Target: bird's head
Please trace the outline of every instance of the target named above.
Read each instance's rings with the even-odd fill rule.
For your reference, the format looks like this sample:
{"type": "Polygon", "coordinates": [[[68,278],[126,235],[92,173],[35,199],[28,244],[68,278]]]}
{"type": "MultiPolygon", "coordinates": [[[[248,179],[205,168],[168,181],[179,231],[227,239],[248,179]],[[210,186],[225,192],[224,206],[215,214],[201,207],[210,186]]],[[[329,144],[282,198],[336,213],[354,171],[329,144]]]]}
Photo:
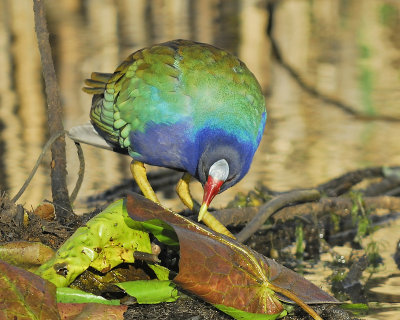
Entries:
{"type": "Polygon", "coordinates": [[[249,168],[255,151],[245,146],[223,144],[225,145],[214,145],[207,148],[205,150],[200,158],[198,166],[198,180],[202,183],[204,190],[203,200],[199,215],[199,221],[200,221],[215,196],[219,193],[224,191],[239,182],[247,172],[249,168]]]}

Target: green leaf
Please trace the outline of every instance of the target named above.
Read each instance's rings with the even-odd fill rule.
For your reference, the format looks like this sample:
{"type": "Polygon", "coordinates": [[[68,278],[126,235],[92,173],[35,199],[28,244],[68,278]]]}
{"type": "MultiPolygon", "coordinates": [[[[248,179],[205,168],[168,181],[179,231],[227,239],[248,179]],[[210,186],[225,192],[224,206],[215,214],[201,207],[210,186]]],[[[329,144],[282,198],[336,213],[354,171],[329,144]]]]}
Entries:
{"type": "Polygon", "coordinates": [[[167,245],[172,246],[179,246],[179,243],[178,238],[173,228],[169,225],[163,221],[156,219],[152,219],[154,220],[150,220],[143,222],[141,222],[142,226],[149,232],[153,234],[159,241],[167,245]]]}
{"type": "Polygon", "coordinates": [[[78,228],[74,234],[59,248],[54,257],[41,266],[36,272],[39,276],[52,282],[58,287],[68,286],[73,280],[90,266],[103,273],[105,273],[121,263],[134,263],[134,251],[151,253],[151,245],[148,232],[144,230],[141,223],[132,220],[128,215],[126,210],[125,201],[119,200],[110,205],[103,211],[87,222],[86,226],[78,228]]]}
{"type": "Polygon", "coordinates": [[[156,275],[158,280],[169,280],[170,271],[168,268],[155,264],[148,264],[149,267],[153,270],[156,275]]]}
{"type": "Polygon", "coordinates": [[[352,315],[357,316],[364,315],[368,314],[369,308],[369,306],[365,304],[359,303],[357,304],[345,303],[340,305],[340,308],[348,311],[351,312],[352,315]]]}
{"type": "Polygon", "coordinates": [[[138,303],[143,304],[155,304],[163,302],[172,302],[177,300],[179,296],[178,291],[175,286],[171,281],[163,280],[165,281],[155,280],[140,280],[136,281],[132,281],[115,284],[122,289],[128,294],[136,298],[138,303]]]}
{"type": "Polygon", "coordinates": [[[296,222],[295,236],[296,238],[296,258],[299,259],[303,259],[304,251],[304,235],[303,224],[300,222],[296,222]]]}
{"type": "Polygon", "coordinates": [[[355,304],[350,304],[344,303],[346,304],[342,304],[339,306],[343,309],[351,310],[354,311],[354,310],[359,311],[368,311],[369,309],[368,305],[366,304],[359,303],[355,304]]]}
{"type": "Polygon", "coordinates": [[[119,305],[121,301],[114,299],[116,300],[108,300],[100,296],[85,292],[81,290],[65,287],[61,288],[57,288],[57,302],[60,303],[96,303],[110,305],[119,305]]]}
{"type": "Polygon", "coordinates": [[[275,314],[260,314],[247,312],[233,308],[234,307],[229,307],[222,305],[214,305],[215,307],[234,318],[234,319],[241,320],[274,320],[283,317],[287,315],[287,311],[285,310],[284,309],[281,313],[275,314]]]}

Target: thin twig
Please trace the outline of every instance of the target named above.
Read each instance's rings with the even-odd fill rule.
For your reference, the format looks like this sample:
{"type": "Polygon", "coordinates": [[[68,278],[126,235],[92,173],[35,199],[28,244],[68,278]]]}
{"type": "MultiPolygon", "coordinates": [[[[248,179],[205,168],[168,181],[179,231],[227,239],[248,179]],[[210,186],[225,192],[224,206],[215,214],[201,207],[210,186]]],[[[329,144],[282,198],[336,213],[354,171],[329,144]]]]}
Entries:
{"type": "MultiPolygon", "coordinates": [[[[57,80],[54,68],[53,60],[50,46],[43,0],[33,0],[33,7],[35,24],[35,28],[40,54],[47,101],[48,113],[48,124],[50,136],[54,136],[57,132],[63,132],[62,113],[61,101],[59,95],[57,80]]],[[[64,133],[57,138],[51,149],[52,153],[51,178],[52,196],[56,211],[57,217],[61,223],[65,223],[70,215],[73,215],[72,207],[69,198],[66,180],[66,161],[65,140],[64,133]]]]}
{"type": "Polygon", "coordinates": [[[28,177],[21,188],[18,192],[11,200],[15,204],[21,196],[23,194],[30,183],[38,168],[45,154],[49,148],[53,145],[54,141],[65,134],[64,131],[60,131],[51,137],[50,138],[47,142],[43,148],[41,153],[38,158],[35,164],[28,177]]]}
{"type": "Polygon", "coordinates": [[[80,143],[76,142],[75,141],[75,145],[77,149],[78,158],[79,158],[80,165],[78,173],[78,178],[75,187],[70,196],[70,201],[72,205],[75,201],[79,191],[83,182],[85,169],[85,163],[83,151],[81,146],[80,143]]]}
{"type": "MultiPolygon", "coordinates": [[[[28,177],[25,181],[23,185],[15,196],[11,200],[14,204],[19,199],[29,185],[32,179],[36,173],[39,166],[44,156],[48,150],[55,142],[58,138],[64,135],[67,131],[60,131],[51,137],[47,142],[44,147],[28,177]]],[[[75,200],[83,181],[85,165],[82,149],[80,145],[76,143],[77,150],[78,156],[80,163],[80,167],[76,184],[70,198],[71,204],[75,200]]],[[[63,208],[66,210],[68,208],[63,208]]]]}
{"type": "Polygon", "coordinates": [[[301,190],[295,191],[288,193],[283,194],[273,199],[262,206],[260,208],[256,216],[235,236],[238,242],[243,242],[246,240],[258,230],[265,222],[268,218],[272,216],[275,212],[288,205],[298,202],[311,201],[318,200],[320,197],[320,192],[315,189],[310,190],[301,190]]]}

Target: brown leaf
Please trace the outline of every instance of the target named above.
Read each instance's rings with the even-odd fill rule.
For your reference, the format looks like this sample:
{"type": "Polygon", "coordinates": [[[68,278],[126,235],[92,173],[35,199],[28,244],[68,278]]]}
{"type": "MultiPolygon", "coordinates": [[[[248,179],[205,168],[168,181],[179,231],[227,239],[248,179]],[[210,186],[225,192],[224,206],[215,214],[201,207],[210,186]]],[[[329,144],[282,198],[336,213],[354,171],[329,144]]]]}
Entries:
{"type": "MultiPolygon", "coordinates": [[[[173,212],[169,211],[138,195],[128,195],[127,204],[127,209],[131,217],[135,220],[143,221],[154,219],[161,219],[173,227],[179,239],[180,251],[179,272],[174,281],[183,288],[195,294],[213,304],[220,304],[253,313],[276,314],[283,309],[272,289],[280,288],[289,290],[306,303],[338,303],[335,299],[301,276],[270,259],[265,257],[242,244],[225,236],[216,233],[173,212]]],[[[279,299],[289,302],[292,300],[279,295],[279,299]]]]}
{"type": "Polygon", "coordinates": [[[14,241],[15,242],[10,242],[0,245],[0,259],[4,261],[13,265],[21,267],[25,269],[36,267],[36,268],[44,263],[51,258],[55,254],[54,250],[40,242],[14,241]]]}
{"type": "Polygon", "coordinates": [[[77,316],[82,312],[86,305],[87,304],[79,303],[57,303],[58,310],[61,318],[63,320],[69,320],[73,319],[77,316]]]}
{"type": "Polygon", "coordinates": [[[123,315],[126,311],[128,307],[125,305],[107,305],[92,303],[85,304],[69,303],[58,303],[58,309],[60,313],[62,320],[115,320],[124,319],[123,315]]]}
{"type": "Polygon", "coordinates": [[[8,264],[0,260],[0,319],[16,319],[20,320],[29,319],[60,319],[56,304],[56,287],[51,283],[34,274],[17,267],[8,264]]]}
{"type": "Polygon", "coordinates": [[[120,292],[120,289],[114,284],[120,282],[140,280],[149,280],[150,278],[145,272],[142,268],[136,268],[133,264],[129,264],[123,267],[119,266],[114,268],[108,272],[104,274],[94,271],[96,270],[88,269],[81,273],[75,281],[71,283],[70,287],[82,290],[97,295],[101,295],[106,292],[120,292]]]}
{"type": "Polygon", "coordinates": [[[43,219],[48,220],[50,221],[55,219],[55,209],[53,204],[52,203],[44,202],[37,207],[36,208],[33,213],[43,219]]]}

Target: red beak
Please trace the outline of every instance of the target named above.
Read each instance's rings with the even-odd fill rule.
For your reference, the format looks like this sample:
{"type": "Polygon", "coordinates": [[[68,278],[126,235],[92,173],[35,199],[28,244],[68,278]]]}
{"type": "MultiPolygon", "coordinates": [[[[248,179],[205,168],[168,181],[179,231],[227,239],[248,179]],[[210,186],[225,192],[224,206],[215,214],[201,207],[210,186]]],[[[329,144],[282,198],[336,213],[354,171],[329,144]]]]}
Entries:
{"type": "Polygon", "coordinates": [[[204,188],[203,204],[207,204],[207,208],[213,199],[218,193],[224,181],[215,179],[210,175],[204,187],[204,188]]]}
{"type": "Polygon", "coordinates": [[[210,174],[206,183],[204,187],[204,193],[202,205],[199,213],[198,220],[199,221],[201,221],[204,214],[207,211],[208,207],[213,199],[218,193],[221,187],[224,182],[225,181],[221,180],[214,179],[210,174]]]}

